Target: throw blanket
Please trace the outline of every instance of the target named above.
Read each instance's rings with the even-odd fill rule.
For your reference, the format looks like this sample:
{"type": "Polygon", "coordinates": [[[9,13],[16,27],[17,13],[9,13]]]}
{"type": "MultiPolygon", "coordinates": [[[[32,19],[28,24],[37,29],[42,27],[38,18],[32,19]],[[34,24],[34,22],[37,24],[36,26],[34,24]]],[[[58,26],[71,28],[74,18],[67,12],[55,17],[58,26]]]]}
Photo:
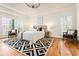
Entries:
{"type": "Polygon", "coordinates": [[[18,34],[17,38],[20,39],[21,39],[21,37],[25,40],[31,41],[30,42],[30,44],[33,44],[34,43],[38,40],[44,37],[45,34],[44,31],[24,31],[26,32],[22,32],[18,34]]]}

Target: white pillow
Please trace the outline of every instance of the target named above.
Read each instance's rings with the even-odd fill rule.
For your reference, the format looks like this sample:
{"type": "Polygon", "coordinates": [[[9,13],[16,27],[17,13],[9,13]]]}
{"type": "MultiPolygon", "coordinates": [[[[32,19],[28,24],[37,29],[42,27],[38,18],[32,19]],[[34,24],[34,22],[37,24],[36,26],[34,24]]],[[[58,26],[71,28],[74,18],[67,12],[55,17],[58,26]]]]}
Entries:
{"type": "Polygon", "coordinates": [[[73,31],[68,31],[68,34],[73,34],[75,32],[73,31]]]}
{"type": "Polygon", "coordinates": [[[29,31],[36,31],[36,29],[32,29],[29,31]]]}
{"type": "Polygon", "coordinates": [[[15,30],[12,30],[12,33],[15,33],[15,30]]]}

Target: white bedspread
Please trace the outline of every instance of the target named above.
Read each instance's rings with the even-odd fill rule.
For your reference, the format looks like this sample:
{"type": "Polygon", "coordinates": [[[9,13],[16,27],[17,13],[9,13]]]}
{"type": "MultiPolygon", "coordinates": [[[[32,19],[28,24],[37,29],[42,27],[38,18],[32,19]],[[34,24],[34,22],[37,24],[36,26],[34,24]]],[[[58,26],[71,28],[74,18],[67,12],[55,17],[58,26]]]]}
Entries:
{"type": "MultiPolygon", "coordinates": [[[[45,31],[25,31],[27,32],[23,32],[23,39],[25,40],[29,40],[31,45],[33,43],[34,43],[39,39],[43,38],[45,33],[43,32],[45,31]]],[[[21,37],[21,33],[19,33],[17,37],[19,40],[21,37]]]]}

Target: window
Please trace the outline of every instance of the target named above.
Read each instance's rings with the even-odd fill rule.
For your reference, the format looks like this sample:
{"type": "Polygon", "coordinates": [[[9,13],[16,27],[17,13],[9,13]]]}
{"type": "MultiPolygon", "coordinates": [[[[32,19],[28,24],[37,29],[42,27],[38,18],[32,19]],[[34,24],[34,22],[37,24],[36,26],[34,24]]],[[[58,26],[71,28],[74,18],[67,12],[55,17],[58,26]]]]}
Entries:
{"type": "Polygon", "coordinates": [[[65,32],[66,31],[68,30],[66,29],[73,29],[73,17],[71,16],[64,16],[60,18],[61,20],[61,33],[65,32]]]}
{"type": "Polygon", "coordinates": [[[1,27],[0,34],[5,35],[7,35],[9,30],[13,29],[12,28],[12,19],[11,18],[3,17],[2,17],[0,21],[1,25],[0,26],[1,27]]]}
{"type": "Polygon", "coordinates": [[[37,20],[37,24],[43,24],[43,16],[38,16],[37,20]]]}

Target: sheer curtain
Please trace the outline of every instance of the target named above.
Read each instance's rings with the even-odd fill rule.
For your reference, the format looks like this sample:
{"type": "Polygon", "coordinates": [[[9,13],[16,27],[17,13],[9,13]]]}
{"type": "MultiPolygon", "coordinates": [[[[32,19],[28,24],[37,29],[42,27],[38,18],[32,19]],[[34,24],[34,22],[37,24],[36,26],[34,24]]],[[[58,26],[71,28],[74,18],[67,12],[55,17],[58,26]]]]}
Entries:
{"type": "Polygon", "coordinates": [[[5,17],[1,17],[0,22],[0,34],[3,35],[8,35],[8,31],[12,29],[12,19],[10,18],[5,17]]]}
{"type": "Polygon", "coordinates": [[[61,35],[63,35],[63,32],[66,32],[68,28],[69,29],[73,29],[73,17],[71,16],[64,16],[60,18],[61,22],[61,35]]]}
{"type": "Polygon", "coordinates": [[[43,16],[38,16],[37,19],[37,23],[39,26],[39,24],[43,25],[43,16]]]}

